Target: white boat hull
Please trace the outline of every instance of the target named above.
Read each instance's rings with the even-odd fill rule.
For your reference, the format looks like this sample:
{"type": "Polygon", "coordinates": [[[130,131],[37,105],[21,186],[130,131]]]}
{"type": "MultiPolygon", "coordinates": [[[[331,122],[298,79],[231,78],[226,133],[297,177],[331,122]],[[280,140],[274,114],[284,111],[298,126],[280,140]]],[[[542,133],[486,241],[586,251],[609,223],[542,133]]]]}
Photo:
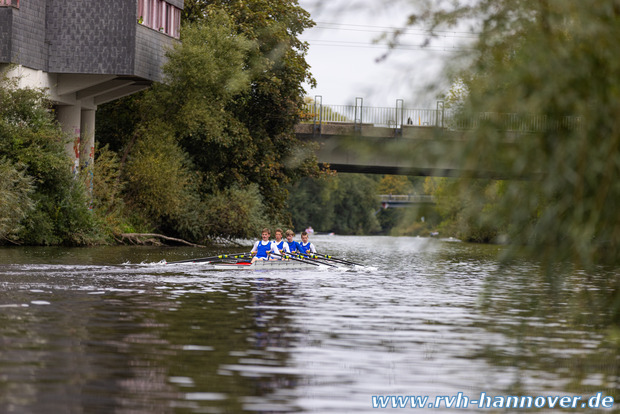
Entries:
{"type": "Polygon", "coordinates": [[[231,263],[218,263],[212,264],[212,269],[219,270],[277,270],[284,269],[289,270],[304,269],[315,268],[319,267],[318,264],[308,262],[289,260],[279,260],[277,261],[257,261],[251,264],[231,263]]]}

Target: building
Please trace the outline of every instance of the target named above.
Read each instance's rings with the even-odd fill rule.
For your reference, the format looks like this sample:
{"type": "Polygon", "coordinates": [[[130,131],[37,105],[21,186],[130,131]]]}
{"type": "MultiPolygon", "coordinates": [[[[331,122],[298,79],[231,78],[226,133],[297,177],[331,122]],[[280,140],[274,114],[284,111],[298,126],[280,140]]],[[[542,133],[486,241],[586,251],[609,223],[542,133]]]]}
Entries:
{"type": "Polygon", "coordinates": [[[95,112],[99,105],[139,91],[162,79],[162,65],[165,60],[165,51],[178,41],[183,0],[0,0],[0,70],[9,70],[10,75],[19,77],[20,87],[45,87],[56,106],[57,117],[63,128],[73,139],[66,149],[74,164],[74,170],[88,168],[93,169],[95,112]]]}

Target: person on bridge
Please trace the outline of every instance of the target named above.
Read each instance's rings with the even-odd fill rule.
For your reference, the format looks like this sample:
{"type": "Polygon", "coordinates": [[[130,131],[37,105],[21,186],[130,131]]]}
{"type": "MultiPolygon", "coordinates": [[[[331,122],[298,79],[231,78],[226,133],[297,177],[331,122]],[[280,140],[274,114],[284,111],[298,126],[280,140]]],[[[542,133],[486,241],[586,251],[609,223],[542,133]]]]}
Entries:
{"type": "MultiPolygon", "coordinates": [[[[280,252],[280,254],[284,255],[286,253],[291,253],[288,243],[288,242],[283,239],[283,233],[282,229],[279,228],[275,230],[275,242],[274,242],[276,246],[280,252]]],[[[284,259],[284,257],[278,257],[278,259],[284,259]]]]}
{"type": "Polygon", "coordinates": [[[270,231],[268,228],[264,228],[261,233],[261,240],[257,241],[252,248],[251,252],[254,256],[251,261],[251,264],[259,260],[277,260],[280,254],[280,252],[274,242],[269,240],[270,236],[270,231]],[[279,255],[272,258],[271,254],[279,255]]]}
{"type": "Polygon", "coordinates": [[[301,233],[301,238],[302,242],[298,244],[299,251],[304,254],[308,254],[308,252],[315,253],[316,253],[316,250],[314,245],[310,242],[309,241],[308,233],[305,231],[301,233]]]}

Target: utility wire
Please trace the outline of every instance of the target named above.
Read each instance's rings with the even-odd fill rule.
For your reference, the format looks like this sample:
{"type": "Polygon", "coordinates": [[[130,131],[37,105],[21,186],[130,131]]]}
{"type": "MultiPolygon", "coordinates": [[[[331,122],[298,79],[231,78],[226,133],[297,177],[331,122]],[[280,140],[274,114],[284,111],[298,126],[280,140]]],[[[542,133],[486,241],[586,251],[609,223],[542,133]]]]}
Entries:
{"type": "MultiPolygon", "coordinates": [[[[431,37],[431,31],[418,29],[404,29],[391,26],[364,25],[327,22],[317,22],[316,28],[324,30],[345,31],[349,31],[369,33],[389,34],[384,30],[390,30],[394,31],[399,30],[402,36],[424,36],[428,39],[434,36],[434,40],[463,39],[473,39],[477,36],[469,32],[440,30],[433,32],[431,37]]],[[[455,46],[446,46],[429,44],[425,46],[406,43],[398,43],[391,45],[375,43],[328,39],[316,39],[312,40],[305,40],[313,46],[343,47],[352,48],[384,49],[401,50],[418,50],[448,52],[463,50],[473,50],[463,45],[455,46]]]]}
{"type": "Polygon", "coordinates": [[[387,33],[384,31],[399,31],[403,34],[415,34],[426,35],[442,33],[454,35],[460,35],[454,37],[467,37],[476,38],[480,33],[458,30],[437,30],[419,29],[390,26],[363,25],[357,24],[351,24],[328,22],[316,22],[317,26],[314,27],[329,30],[336,30],[355,31],[375,33],[387,33]],[[375,29],[381,29],[379,30],[373,30],[375,29]]]}
{"type": "Polygon", "coordinates": [[[314,46],[351,47],[358,48],[381,49],[410,50],[448,51],[474,50],[473,49],[460,46],[439,46],[441,45],[433,46],[427,46],[408,44],[396,44],[389,47],[387,45],[379,44],[374,44],[366,42],[345,41],[333,40],[314,40],[308,39],[307,42],[314,46]]]}

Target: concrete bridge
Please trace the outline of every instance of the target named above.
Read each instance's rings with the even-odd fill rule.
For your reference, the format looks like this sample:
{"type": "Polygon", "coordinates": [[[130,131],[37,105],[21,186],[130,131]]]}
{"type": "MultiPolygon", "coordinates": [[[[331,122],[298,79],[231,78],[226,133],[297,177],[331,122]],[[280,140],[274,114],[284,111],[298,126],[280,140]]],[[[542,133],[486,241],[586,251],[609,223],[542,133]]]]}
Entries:
{"type": "MultiPolygon", "coordinates": [[[[471,151],[465,138],[467,131],[471,131],[482,121],[492,119],[499,122],[508,136],[500,151],[513,150],[519,143],[519,138],[539,132],[554,125],[546,116],[490,113],[481,113],[477,117],[467,120],[458,119],[439,101],[434,109],[409,109],[404,107],[402,100],[397,100],[395,106],[390,108],[364,107],[362,98],[356,98],[356,105],[323,105],[318,96],[314,102],[307,104],[304,110],[304,121],[297,125],[296,134],[299,139],[316,142],[319,146],[317,153],[319,164],[340,172],[426,176],[453,177],[466,175],[470,177],[501,179],[508,178],[527,179],[531,177],[517,177],[505,171],[499,160],[481,159],[467,170],[462,167],[460,156],[464,151],[471,151]]],[[[579,119],[566,117],[559,121],[573,127],[579,124],[579,119]]]]}
{"type": "Polygon", "coordinates": [[[451,159],[448,155],[458,145],[464,145],[461,134],[434,127],[405,126],[401,129],[364,124],[357,129],[353,123],[336,123],[324,122],[318,131],[313,124],[298,124],[296,128],[297,137],[302,140],[309,140],[317,143],[319,147],[316,154],[320,164],[340,172],[424,176],[437,176],[448,177],[461,175],[457,160],[451,159]]]}

